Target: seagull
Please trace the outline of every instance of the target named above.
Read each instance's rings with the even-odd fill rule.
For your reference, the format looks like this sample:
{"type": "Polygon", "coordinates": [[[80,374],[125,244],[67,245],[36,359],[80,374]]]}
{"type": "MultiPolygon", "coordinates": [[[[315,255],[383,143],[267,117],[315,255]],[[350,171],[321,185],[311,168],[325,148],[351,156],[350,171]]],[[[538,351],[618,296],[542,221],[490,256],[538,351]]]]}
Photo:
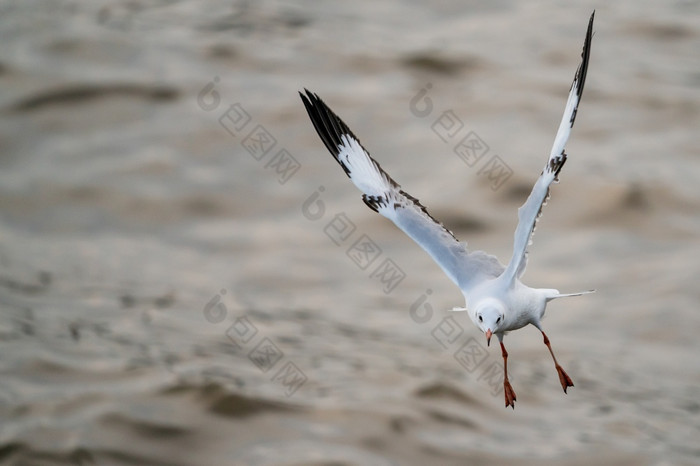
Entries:
{"type": "Polygon", "coordinates": [[[555,289],[530,288],[520,281],[527,264],[528,249],[538,218],[550,195],[550,185],[558,181],[558,176],[567,159],[565,145],[572,129],[582,95],[588,67],[595,10],[589,20],[582,53],[582,60],[576,71],[562,118],[548,159],[526,202],[518,210],[518,224],[515,231],[512,257],[507,266],[502,265],[496,257],[482,251],[470,251],[447,229],[431,216],[419,200],[409,194],[381,168],[348,127],[318,96],[307,89],[300,96],[315,129],[326,147],[339,163],[349,178],[362,193],[362,199],[369,208],[389,219],[428,253],[463,293],[466,307],[454,307],[452,311],[466,311],[473,322],[485,335],[488,346],[493,334],[498,337],[503,358],[505,407],[515,407],[516,395],[508,379],[507,363],[508,355],[503,340],[506,333],[532,324],[540,331],[553,360],[563,390],[573,386],[572,380],[557,361],[548,338],[541,325],[547,303],[557,298],[577,296],[593,292],[594,290],[564,294],[555,289]]]}

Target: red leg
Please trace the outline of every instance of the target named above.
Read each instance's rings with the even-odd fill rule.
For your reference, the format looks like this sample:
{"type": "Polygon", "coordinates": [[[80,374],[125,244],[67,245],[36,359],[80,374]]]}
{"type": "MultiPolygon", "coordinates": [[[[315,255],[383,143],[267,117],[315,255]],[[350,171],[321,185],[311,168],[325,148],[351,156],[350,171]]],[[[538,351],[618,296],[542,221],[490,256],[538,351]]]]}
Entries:
{"type": "Polygon", "coordinates": [[[550,342],[546,334],[542,331],[541,331],[544,338],[544,343],[548,348],[551,355],[554,361],[556,370],[557,370],[560,382],[565,393],[566,393],[568,387],[573,387],[574,385],[571,379],[562,368],[558,363],[554,354],[551,347],[550,342]]]}
{"type": "Polygon", "coordinates": [[[512,387],[509,382],[507,374],[507,362],[508,354],[501,340],[500,345],[502,350],[502,354],[504,361],[504,385],[505,403],[505,407],[511,406],[514,410],[514,403],[516,400],[516,396],[514,391],[512,387]]]}

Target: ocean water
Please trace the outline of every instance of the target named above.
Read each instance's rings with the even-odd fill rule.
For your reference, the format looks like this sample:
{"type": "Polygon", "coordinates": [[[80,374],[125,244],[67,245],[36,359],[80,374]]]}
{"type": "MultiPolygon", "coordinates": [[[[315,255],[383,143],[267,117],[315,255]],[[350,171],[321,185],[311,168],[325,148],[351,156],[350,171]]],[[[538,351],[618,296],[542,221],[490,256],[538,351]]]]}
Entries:
{"type": "Polygon", "coordinates": [[[322,3],[298,1],[4,1],[0,2],[0,394],[0,465],[402,465],[581,464],[692,465],[700,458],[700,365],[698,358],[700,247],[700,171],[697,129],[700,113],[698,1],[589,3],[445,2],[322,3]],[[515,410],[504,410],[500,348],[486,346],[483,335],[462,315],[445,312],[464,303],[460,292],[421,249],[386,220],[370,211],[319,140],[296,93],[305,87],[318,94],[339,114],[387,171],[461,239],[508,261],[517,214],[548,155],[579,56],[591,9],[597,8],[591,60],[584,96],[567,150],[569,158],[537,229],[524,282],[568,292],[596,288],[595,295],[550,303],[544,327],[575,386],[564,395],[540,333],[531,327],[508,335],[509,374],[518,398],[515,410]],[[458,147],[466,140],[480,149],[466,156],[458,147]]]}

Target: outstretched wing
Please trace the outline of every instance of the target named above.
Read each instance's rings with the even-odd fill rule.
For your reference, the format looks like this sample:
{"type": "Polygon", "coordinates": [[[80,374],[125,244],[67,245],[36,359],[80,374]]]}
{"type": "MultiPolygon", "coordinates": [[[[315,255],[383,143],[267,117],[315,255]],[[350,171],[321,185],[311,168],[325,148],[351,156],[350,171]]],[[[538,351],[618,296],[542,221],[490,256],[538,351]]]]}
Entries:
{"type": "Polygon", "coordinates": [[[363,194],[362,199],[371,209],[390,219],[429,254],[450,278],[454,282],[466,293],[475,285],[486,278],[495,278],[503,272],[504,268],[495,257],[480,251],[468,252],[449,230],[431,216],[418,200],[402,190],[400,186],[389,176],[361,145],[359,141],[341,119],[316,95],[307,90],[305,94],[299,93],[314,126],[321,139],[352,181],[363,194]]]}
{"type": "Polygon", "coordinates": [[[558,181],[558,175],[567,159],[565,147],[575,120],[577,109],[583,92],[588,66],[595,10],[590,18],[582,54],[582,61],[577,69],[564,112],[552,149],[550,156],[541,175],[535,184],[526,202],[518,211],[519,222],[514,235],[514,246],[513,255],[502,277],[511,282],[521,275],[524,271],[527,260],[527,249],[531,241],[531,237],[541,212],[549,197],[549,188],[552,182],[558,181]]]}

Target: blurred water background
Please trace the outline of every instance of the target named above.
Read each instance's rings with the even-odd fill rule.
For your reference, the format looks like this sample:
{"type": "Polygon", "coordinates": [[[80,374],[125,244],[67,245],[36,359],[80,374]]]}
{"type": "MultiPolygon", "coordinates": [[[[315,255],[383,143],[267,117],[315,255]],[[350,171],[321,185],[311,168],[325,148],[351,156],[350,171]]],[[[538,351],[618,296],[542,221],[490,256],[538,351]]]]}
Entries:
{"type": "Polygon", "coordinates": [[[0,11],[0,465],[437,465],[564,464],[692,465],[700,462],[700,308],[700,165],[697,133],[700,111],[700,3],[696,1],[540,2],[415,1],[359,2],[171,0],[1,0],[0,11]],[[587,85],[567,153],[571,155],[539,224],[524,282],[565,292],[596,288],[597,294],[550,304],[544,326],[575,387],[564,395],[539,332],[531,328],[508,335],[509,371],[518,399],[515,411],[503,409],[499,346],[489,348],[466,317],[445,311],[463,304],[460,292],[425,254],[388,221],[371,212],[318,139],[296,93],[305,87],[317,93],[345,120],[385,169],[471,247],[509,258],[517,212],[548,155],[580,53],[588,16],[598,9],[587,85]]]}

